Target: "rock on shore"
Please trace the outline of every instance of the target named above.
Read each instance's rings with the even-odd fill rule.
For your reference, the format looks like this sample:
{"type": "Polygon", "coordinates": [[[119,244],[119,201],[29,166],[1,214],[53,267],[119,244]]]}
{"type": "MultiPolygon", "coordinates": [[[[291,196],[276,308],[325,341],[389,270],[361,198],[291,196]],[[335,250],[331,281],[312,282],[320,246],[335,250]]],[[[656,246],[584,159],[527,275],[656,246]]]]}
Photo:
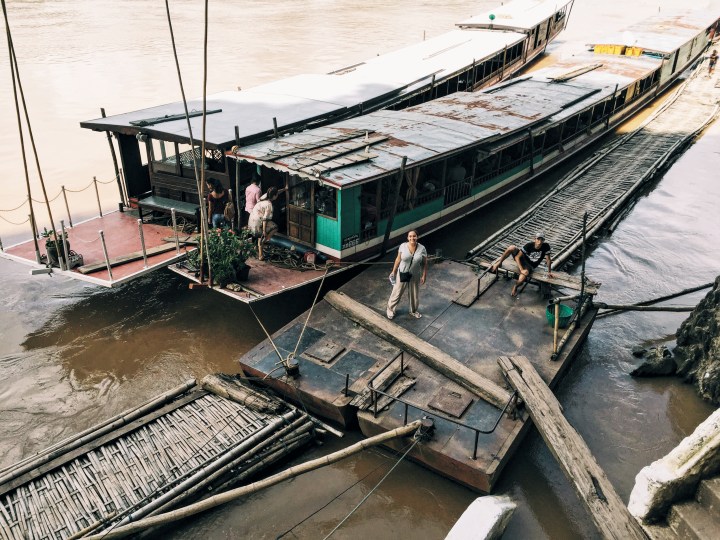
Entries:
{"type": "MultiPolygon", "coordinates": [[[[674,374],[695,385],[700,396],[720,406],[720,275],[715,281],[713,288],[697,306],[691,314],[681,325],[676,334],[676,347],[672,358],[665,347],[659,347],[649,352],[644,363],[632,372],[632,376],[656,376],[674,374]]],[[[643,355],[632,351],[637,356],[643,355]]]]}

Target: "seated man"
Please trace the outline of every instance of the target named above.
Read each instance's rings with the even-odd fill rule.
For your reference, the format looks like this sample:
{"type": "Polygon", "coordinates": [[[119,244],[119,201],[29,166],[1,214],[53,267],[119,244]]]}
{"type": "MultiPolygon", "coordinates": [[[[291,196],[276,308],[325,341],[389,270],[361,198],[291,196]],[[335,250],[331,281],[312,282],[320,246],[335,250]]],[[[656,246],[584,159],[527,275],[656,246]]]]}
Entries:
{"type": "Polygon", "coordinates": [[[500,259],[490,266],[490,272],[496,273],[498,269],[506,258],[511,255],[516,261],[520,274],[511,291],[511,296],[516,296],[518,291],[518,286],[527,280],[533,271],[540,263],[544,256],[546,259],[549,277],[553,277],[551,270],[551,259],[549,253],[551,249],[550,245],[544,241],[544,233],[539,232],[536,236],[534,242],[529,242],[521,248],[511,245],[506,249],[500,259]]]}

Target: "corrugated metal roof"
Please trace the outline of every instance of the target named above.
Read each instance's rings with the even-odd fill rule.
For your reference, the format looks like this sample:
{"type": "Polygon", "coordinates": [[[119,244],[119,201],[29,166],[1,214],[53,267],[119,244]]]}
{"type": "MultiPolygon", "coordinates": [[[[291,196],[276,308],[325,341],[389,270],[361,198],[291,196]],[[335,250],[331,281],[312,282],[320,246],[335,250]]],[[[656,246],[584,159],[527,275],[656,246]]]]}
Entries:
{"type": "MultiPolygon", "coordinates": [[[[408,166],[434,159],[440,155],[453,153],[483,140],[488,143],[549,120],[577,101],[585,103],[599,90],[597,86],[578,83],[556,83],[528,78],[514,81],[488,92],[474,93],[459,93],[401,111],[380,111],[325,127],[238,149],[236,157],[309,177],[317,177],[320,172],[324,181],[341,188],[372,179],[398,169],[403,155],[408,157],[408,166]],[[346,142],[337,142],[336,138],[344,134],[361,134],[368,132],[367,153],[372,154],[371,160],[322,173],[319,168],[306,168],[307,161],[325,153],[339,152],[348,147],[346,142]],[[324,138],[333,138],[327,145],[320,146],[324,138]],[[298,150],[304,145],[313,145],[311,150],[298,150]],[[374,137],[384,138],[375,144],[371,142],[374,137]],[[300,151],[287,155],[293,149],[300,151]]],[[[367,152],[362,148],[358,154],[367,152]]]]}
{"type": "Polygon", "coordinates": [[[516,0],[458,23],[459,27],[468,28],[472,27],[479,28],[489,28],[528,31],[544,20],[550,18],[555,12],[572,3],[572,0],[561,1],[545,0],[516,0]],[[494,15],[494,19],[490,20],[490,15],[494,15]]]}
{"type": "MultiPolygon", "coordinates": [[[[207,108],[223,110],[207,117],[207,143],[216,146],[227,146],[234,143],[234,126],[239,126],[241,139],[248,139],[273,133],[273,117],[277,118],[279,129],[291,128],[328,115],[341,115],[350,108],[363,104],[366,110],[376,102],[404,95],[431,84],[434,74],[438,83],[503,50],[523,40],[525,34],[499,31],[468,29],[455,30],[413,45],[328,74],[304,74],[240,91],[226,91],[209,96],[207,108]]],[[[82,122],[80,127],[134,134],[141,131],[161,140],[187,142],[189,138],[182,102],[175,102],[136,111],[82,122]],[[141,128],[131,125],[132,121],[179,114],[179,119],[141,128]]],[[[201,132],[202,117],[190,118],[194,136],[198,138],[201,132]]],[[[202,110],[202,99],[194,99],[188,102],[189,110],[202,110]]]]}
{"type": "Polygon", "coordinates": [[[647,51],[667,54],[677,49],[694,38],[699,32],[712,26],[718,19],[717,14],[713,15],[710,10],[699,10],[683,13],[663,14],[651,17],[641,22],[634,24],[615,34],[611,34],[605,39],[591,43],[591,45],[608,44],[640,47],[647,51]]]}

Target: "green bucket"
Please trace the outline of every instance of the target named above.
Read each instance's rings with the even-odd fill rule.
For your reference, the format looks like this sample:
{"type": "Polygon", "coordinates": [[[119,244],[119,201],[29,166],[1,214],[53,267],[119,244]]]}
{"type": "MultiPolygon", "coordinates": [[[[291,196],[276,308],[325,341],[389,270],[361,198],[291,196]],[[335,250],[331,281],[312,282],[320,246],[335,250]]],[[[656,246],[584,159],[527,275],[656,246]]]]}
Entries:
{"type": "MultiPolygon", "coordinates": [[[[563,304],[559,304],[559,328],[564,328],[568,326],[574,313],[574,309],[569,306],[563,304]]],[[[549,304],[546,309],[546,317],[548,322],[553,328],[555,324],[555,304],[549,304]]]]}

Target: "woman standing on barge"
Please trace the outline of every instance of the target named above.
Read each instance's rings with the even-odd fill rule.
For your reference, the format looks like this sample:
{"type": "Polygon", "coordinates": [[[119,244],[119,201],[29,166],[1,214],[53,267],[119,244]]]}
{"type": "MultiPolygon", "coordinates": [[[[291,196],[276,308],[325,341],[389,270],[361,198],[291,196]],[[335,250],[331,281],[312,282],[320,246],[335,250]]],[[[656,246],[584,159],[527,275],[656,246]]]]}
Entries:
{"type": "Polygon", "coordinates": [[[418,243],[417,231],[411,230],[408,234],[408,241],[400,245],[390,276],[390,280],[393,285],[393,289],[388,302],[386,314],[389,319],[393,319],[398,304],[404,292],[408,290],[410,309],[409,315],[419,319],[422,315],[418,312],[419,302],[419,285],[424,284],[426,280],[428,263],[426,250],[424,246],[418,243]]]}

